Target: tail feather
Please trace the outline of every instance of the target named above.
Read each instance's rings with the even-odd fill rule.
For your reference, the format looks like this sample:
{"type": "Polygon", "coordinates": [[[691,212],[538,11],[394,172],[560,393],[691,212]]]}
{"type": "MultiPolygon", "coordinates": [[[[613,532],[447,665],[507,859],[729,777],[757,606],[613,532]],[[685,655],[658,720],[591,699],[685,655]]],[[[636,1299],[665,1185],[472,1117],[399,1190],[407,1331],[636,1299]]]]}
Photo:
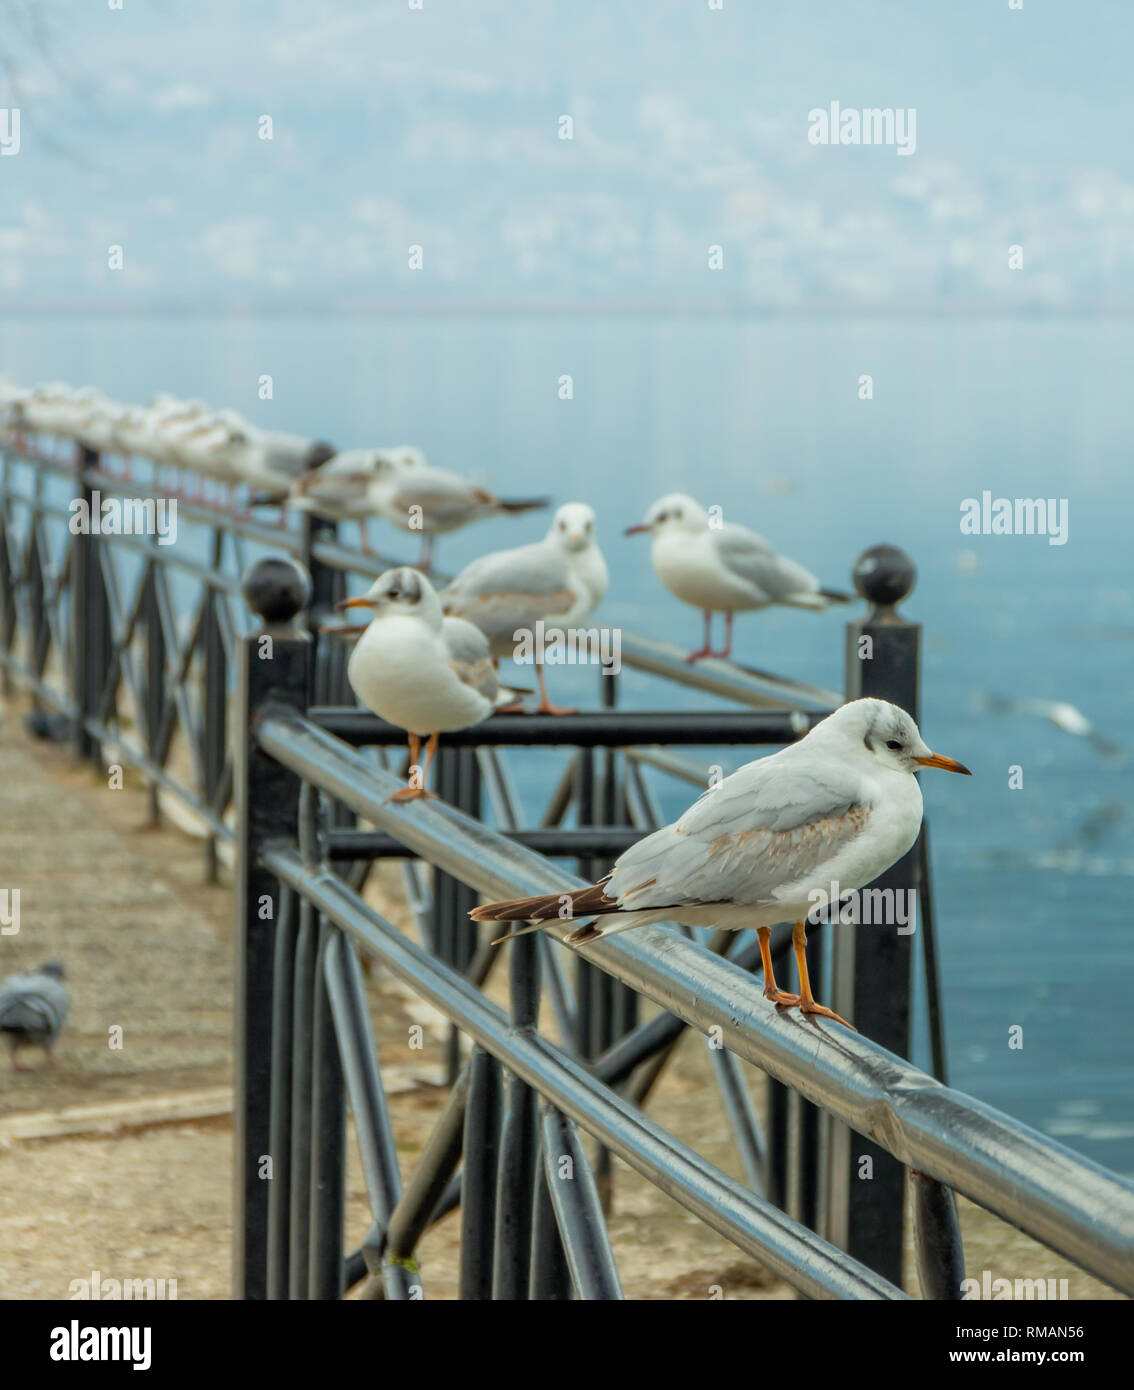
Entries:
{"type": "Polygon", "coordinates": [[[5,1005],[0,1011],[0,1030],[15,1033],[37,1034],[52,1031],[55,1023],[54,1012],[42,1000],[27,998],[18,998],[5,1005]]]}
{"type": "Polygon", "coordinates": [[[843,603],[853,602],[856,596],[843,591],[824,588],[820,588],[819,594],[830,602],[843,603]]]}
{"type": "Polygon", "coordinates": [[[546,497],[527,499],[497,499],[497,504],[502,511],[509,513],[519,513],[535,509],[543,509],[550,505],[551,498],[546,497]]]}
{"type": "MultiPolygon", "coordinates": [[[[525,922],[529,925],[504,937],[498,938],[493,944],[539,929],[550,922],[619,912],[618,902],[606,896],[602,882],[582,889],[560,894],[548,894],[484,904],[473,909],[469,915],[475,921],[525,922]]],[[[576,941],[590,938],[590,929],[575,929],[570,938],[576,941]]]]}

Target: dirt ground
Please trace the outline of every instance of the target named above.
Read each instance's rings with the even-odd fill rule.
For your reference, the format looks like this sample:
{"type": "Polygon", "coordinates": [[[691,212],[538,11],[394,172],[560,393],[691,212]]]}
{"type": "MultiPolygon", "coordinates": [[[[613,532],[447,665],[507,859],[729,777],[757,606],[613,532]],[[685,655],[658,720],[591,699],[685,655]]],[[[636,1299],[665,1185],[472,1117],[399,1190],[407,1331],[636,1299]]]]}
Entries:
{"type": "MultiPolygon", "coordinates": [[[[54,1065],[17,1072],[0,1063],[0,1299],[67,1297],[75,1280],[174,1279],[179,1299],[222,1299],[231,1296],[231,1094],[232,912],[229,886],[203,883],[203,844],[180,828],[149,825],[147,794],[135,781],[114,792],[90,767],[74,765],[68,748],[33,740],[22,728],[23,702],[9,701],[0,726],[0,886],[21,889],[20,932],[0,937],[0,976],[55,957],[66,963],[74,1004],[54,1065]]],[[[627,1298],[703,1299],[717,1286],[727,1299],[793,1298],[793,1291],[618,1162],[610,1234],[627,1298]]],[[[438,1084],[445,1034],[439,1016],[376,966],[369,978],[371,1012],[404,1173],[410,1171],[446,1099],[438,1084]],[[410,1024],[425,1024],[427,1048],[411,1054],[406,1043],[410,1024]]],[[[651,1115],[727,1172],[741,1176],[701,1039],[688,1033],[648,1104],[651,1115]]],[[[1119,1296],[998,1221],[961,1201],[968,1271],[1068,1278],[1071,1298],[1119,1296]]],[[[426,1297],[455,1298],[457,1291],[459,1215],[451,1214],[429,1232],[418,1249],[426,1297]]],[[[357,1245],[371,1221],[352,1133],[348,1142],[347,1241],[357,1245]]],[[[396,865],[386,865],[367,892],[371,903],[397,924],[409,922],[396,865]]],[[[747,1069],[753,1099],[763,1109],[763,1077],[747,1069]]],[[[909,1292],[917,1292],[912,1260],[907,1260],[909,1292]]]]}

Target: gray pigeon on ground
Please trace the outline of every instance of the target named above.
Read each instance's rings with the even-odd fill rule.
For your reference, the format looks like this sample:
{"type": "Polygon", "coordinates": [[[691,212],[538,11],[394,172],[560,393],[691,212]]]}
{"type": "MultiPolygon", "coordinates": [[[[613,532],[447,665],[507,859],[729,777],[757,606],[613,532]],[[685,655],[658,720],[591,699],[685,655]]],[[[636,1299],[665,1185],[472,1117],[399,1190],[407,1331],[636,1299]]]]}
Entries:
{"type": "Polygon", "coordinates": [[[12,1058],[13,1069],[22,1070],[17,1057],[18,1048],[35,1045],[42,1046],[49,1060],[69,1011],[70,999],[69,991],[63,982],[64,968],[59,962],[51,961],[32,971],[15,974],[0,982],[0,1035],[12,1058]]]}

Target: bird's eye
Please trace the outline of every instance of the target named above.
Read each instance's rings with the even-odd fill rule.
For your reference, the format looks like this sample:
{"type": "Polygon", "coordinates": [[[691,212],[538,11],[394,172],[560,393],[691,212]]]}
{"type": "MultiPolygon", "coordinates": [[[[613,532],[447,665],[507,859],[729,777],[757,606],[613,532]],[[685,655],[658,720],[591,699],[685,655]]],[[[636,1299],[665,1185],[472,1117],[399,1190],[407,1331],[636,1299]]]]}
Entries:
{"type": "Polygon", "coordinates": [[[667,518],[668,514],[665,512],[661,512],[656,518],[658,522],[664,522],[667,518]]]}
{"type": "Polygon", "coordinates": [[[565,521],[559,521],[559,529],[562,531],[566,531],[567,527],[565,521]]]}
{"type": "Polygon", "coordinates": [[[900,750],[903,745],[899,741],[891,739],[886,741],[886,748],[893,750],[900,750]]]}
{"type": "Polygon", "coordinates": [[[674,519],[682,519],[682,512],[679,508],[673,512],[674,519]]]}

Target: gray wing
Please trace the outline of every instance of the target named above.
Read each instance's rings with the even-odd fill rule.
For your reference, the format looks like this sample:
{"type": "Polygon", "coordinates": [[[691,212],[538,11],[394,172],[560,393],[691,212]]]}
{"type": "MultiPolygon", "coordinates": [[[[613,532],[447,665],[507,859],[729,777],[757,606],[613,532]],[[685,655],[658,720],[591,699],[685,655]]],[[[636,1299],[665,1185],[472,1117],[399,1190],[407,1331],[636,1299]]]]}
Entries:
{"type": "Polygon", "coordinates": [[[266,463],[269,469],[291,478],[300,478],[305,472],[306,464],[313,442],[301,436],[272,431],[265,434],[266,456],[266,463]]]}
{"type": "Polygon", "coordinates": [[[569,612],[575,600],[566,561],[558,550],[541,542],[493,553],[475,560],[456,577],[441,596],[445,612],[472,622],[491,638],[510,639],[517,628],[533,626],[537,620],[569,612]]]}
{"type": "Polygon", "coordinates": [[[0,985],[0,1030],[23,1034],[35,1042],[50,1043],[56,1039],[69,1012],[70,996],[65,984],[54,976],[33,972],[12,975],[0,985]]]}
{"type": "Polygon", "coordinates": [[[394,508],[402,512],[415,505],[421,506],[428,516],[442,522],[457,520],[476,510],[494,505],[496,501],[492,494],[471,484],[454,473],[426,466],[417,466],[404,470],[391,501],[394,508]]]}
{"type": "Polygon", "coordinates": [[[871,815],[870,807],[860,804],[858,783],[836,768],[820,776],[813,765],[801,776],[797,766],[774,755],[747,765],[702,796],[679,820],[640,841],[618,859],[606,891],[628,909],[727,902],[756,905],[775,902],[780,888],[812,873],[863,832],[871,815]]]}
{"type": "Polygon", "coordinates": [[[727,568],[759,589],[770,602],[783,602],[802,596],[817,595],[820,588],[819,580],[802,565],[777,554],[763,537],[745,527],[729,522],[714,534],[718,555],[727,568]]]}
{"type": "Polygon", "coordinates": [[[309,499],[312,503],[340,507],[358,507],[365,503],[372,478],[381,460],[381,454],[371,450],[351,450],[334,456],[320,467],[302,474],[294,485],[295,494],[309,499]]]}
{"type": "Polygon", "coordinates": [[[487,638],[479,628],[461,618],[447,617],[443,621],[443,638],[449,653],[452,668],[462,682],[476,690],[487,700],[494,701],[500,689],[487,638]]]}

